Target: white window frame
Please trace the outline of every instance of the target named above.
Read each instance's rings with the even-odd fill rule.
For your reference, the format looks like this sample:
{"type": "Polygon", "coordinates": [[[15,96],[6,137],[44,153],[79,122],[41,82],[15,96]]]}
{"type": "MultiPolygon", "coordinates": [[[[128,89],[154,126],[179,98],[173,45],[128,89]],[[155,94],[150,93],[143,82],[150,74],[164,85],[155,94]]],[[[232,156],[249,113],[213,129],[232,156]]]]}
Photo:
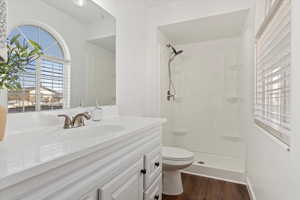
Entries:
{"type": "MultiPolygon", "coordinates": [[[[36,62],[36,90],[39,91],[40,87],[40,76],[41,60],[43,59],[63,64],[64,66],[63,70],[64,72],[64,89],[63,96],[64,100],[63,109],[65,109],[70,108],[71,96],[71,58],[69,49],[63,37],[51,27],[43,23],[42,23],[35,21],[26,21],[24,22],[16,25],[11,28],[8,32],[9,33],[15,29],[18,29],[18,27],[25,26],[33,26],[38,27],[44,30],[50,34],[57,42],[61,47],[64,55],[64,59],[62,59],[46,55],[42,55],[36,62]]],[[[41,111],[40,102],[40,91],[36,96],[36,100],[35,111],[32,112],[39,112],[41,111]]],[[[3,94],[3,96],[6,96],[6,105],[8,105],[8,92],[6,89],[5,92],[7,94],[3,94]]],[[[23,36],[26,40],[28,40],[24,34],[23,35],[21,31],[19,31],[23,36]]],[[[25,113],[23,112],[18,112],[14,113],[9,113],[12,114],[25,113]]],[[[52,111],[50,110],[43,110],[46,111],[52,111]]]]}

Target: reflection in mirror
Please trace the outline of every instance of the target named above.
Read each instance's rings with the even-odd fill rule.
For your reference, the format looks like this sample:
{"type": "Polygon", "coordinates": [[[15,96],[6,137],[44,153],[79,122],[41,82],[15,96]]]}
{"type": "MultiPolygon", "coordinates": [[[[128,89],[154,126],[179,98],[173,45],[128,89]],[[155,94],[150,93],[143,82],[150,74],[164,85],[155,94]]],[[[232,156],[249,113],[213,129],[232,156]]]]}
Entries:
{"type": "Polygon", "coordinates": [[[110,14],[90,0],[29,0],[25,1],[11,0],[7,11],[12,10],[15,12],[8,12],[8,41],[12,40],[14,36],[19,35],[18,40],[21,45],[31,47],[30,41],[36,42],[42,49],[43,53],[40,58],[29,64],[24,66],[24,70],[19,72],[18,80],[22,89],[12,89],[8,90],[7,100],[8,110],[11,113],[53,110],[81,106],[95,106],[97,101],[99,105],[113,105],[116,103],[115,64],[115,19],[110,14]]]}

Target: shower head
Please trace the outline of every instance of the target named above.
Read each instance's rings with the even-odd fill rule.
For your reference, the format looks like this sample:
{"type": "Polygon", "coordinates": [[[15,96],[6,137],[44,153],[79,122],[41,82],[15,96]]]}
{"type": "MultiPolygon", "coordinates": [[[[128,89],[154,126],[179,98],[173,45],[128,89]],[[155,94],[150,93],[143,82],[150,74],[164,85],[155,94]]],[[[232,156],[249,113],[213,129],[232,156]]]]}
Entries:
{"type": "Polygon", "coordinates": [[[177,51],[171,44],[167,44],[167,47],[171,49],[175,56],[176,56],[184,52],[185,51],[181,50],[177,51]]]}
{"type": "Polygon", "coordinates": [[[183,53],[185,51],[182,50],[177,51],[175,54],[178,55],[183,53]]]}

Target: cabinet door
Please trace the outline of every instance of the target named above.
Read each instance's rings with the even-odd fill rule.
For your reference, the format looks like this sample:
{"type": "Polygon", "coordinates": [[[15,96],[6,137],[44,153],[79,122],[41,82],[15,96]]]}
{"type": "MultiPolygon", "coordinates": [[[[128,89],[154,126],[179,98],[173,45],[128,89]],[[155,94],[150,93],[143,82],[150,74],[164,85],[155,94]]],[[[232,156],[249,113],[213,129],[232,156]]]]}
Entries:
{"type": "Polygon", "coordinates": [[[140,159],[140,160],[132,165],[128,168],[122,173],[112,180],[112,181],[100,188],[99,193],[100,200],[143,200],[143,174],[141,174],[141,170],[143,169],[143,159],[140,159]]]}
{"type": "Polygon", "coordinates": [[[162,176],[161,173],[158,177],[148,189],[144,194],[144,200],[162,200],[162,176]]]}

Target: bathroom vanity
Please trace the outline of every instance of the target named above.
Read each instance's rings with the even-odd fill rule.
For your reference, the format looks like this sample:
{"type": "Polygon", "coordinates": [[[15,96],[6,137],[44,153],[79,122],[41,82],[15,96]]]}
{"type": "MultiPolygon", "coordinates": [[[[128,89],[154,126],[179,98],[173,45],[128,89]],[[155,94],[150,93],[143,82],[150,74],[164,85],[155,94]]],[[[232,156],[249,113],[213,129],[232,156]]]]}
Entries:
{"type": "Polygon", "coordinates": [[[152,118],[122,117],[117,116],[117,108],[109,108],[103,120],[99,122],[87,121],[85,127],[66,130],[62,129],[63,122],[55,116],[63,111],[34,113],[27,117],[21,116],[26,114],[11,115],[9,121],[8,132],[12,132],[0,145],[0,199],[11,200],[11,199],[34,200],[50,199],[67,200],[160,200],[162,187],[161,134],[161,126],[164,120],[152,118]],[[17,128],[13,123],[20,124],[17,128]],[[115,115],[110,113],[115,109],[115,115]],[[31,125],[27,124],[31,120],[31,125]],[[29,127],[34,125],[34,129],[29,127]]]}

